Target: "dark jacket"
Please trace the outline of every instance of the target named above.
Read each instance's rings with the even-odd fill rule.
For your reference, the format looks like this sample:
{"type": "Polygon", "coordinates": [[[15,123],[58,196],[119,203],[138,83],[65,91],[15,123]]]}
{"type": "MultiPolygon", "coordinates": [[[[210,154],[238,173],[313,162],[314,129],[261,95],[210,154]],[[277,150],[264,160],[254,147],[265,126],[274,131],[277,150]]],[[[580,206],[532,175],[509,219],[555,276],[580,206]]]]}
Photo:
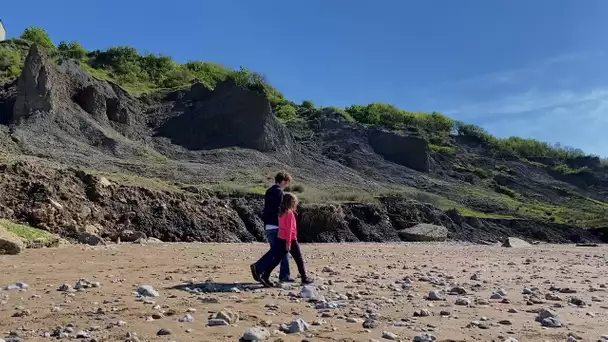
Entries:
{"type": "Polygon", "coordinates": [[[283,191],[278,184],[275,184],[266,191],[265,196],[265,202],[263,214],[263,220],[265,225],[273,225],[278,227],[279,219],[279,211],[283,196],[283,191]]]}

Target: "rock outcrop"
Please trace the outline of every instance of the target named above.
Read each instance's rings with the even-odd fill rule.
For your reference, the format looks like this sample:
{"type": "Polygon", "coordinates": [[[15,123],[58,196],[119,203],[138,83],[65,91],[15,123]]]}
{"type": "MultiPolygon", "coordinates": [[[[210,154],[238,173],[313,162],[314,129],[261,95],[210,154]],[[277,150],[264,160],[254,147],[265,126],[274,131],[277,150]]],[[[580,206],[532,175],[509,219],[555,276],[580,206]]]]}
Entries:
{"type": "Polygon", "coordinates": [[[398,135],[394,133],[381,130],[373,130],[369,132],[369,141],[374,150],[388,160],[421,172],[429,172],[430,168],[429,150],[428,143],[423,139],[419,137],[398,135]]]}
{"type": "MultiPolygon", "coordinates": [[[[190,150],[198,150],[231,147],[249,148],[265,152],[270,151],[289,151],[292,143],[290,134],[279,122],[273,113],[269,101],[263,94],[240,87],[230,80],[226,80],[216,86],[215,90],[210,95],[196,96],[187,93],[185,97],[195,99],[181,115],[175,116],[166,121],[157,131],[157,136],[169,138],[173,143],[184,147],[190,150]]],[[[190,93],[201,93],[194,86],[190,93]]]]}

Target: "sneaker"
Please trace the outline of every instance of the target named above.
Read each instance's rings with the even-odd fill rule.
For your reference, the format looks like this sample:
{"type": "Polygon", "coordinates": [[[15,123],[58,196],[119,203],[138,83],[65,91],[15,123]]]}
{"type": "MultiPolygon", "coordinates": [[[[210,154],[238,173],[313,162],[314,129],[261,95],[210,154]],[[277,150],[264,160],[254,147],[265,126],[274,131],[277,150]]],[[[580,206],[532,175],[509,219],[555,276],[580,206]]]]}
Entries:
{"type": "Polygon", "coordinates": [[[302,278],[301,283],[307,285],[307,284],[311,284],[315,281],[313,279],[305,276],[305,277],[302,278]]]}
{"type": "Polygon", "coordinates": [[[261,282],[263,286],[268,288],[275,287],[275,284],[271,281],[270,281],[268,277],[264,275],[263,274],[260,278],[260,282],[261,282]]]}
{"type": "Polygon", "coordinates": [[[290,277],[287,278],[278,280],[282,283],[294,283],[295,281],[295,279],[290,277]]]}
{"type": "Polygon", "coordinates": [[[250,267],[251,272],[253,279],[257,281],[257,282],[261,282],[261,279],[258,273],[258,272],[257,268],[255,264],[251,264],[250,267]]]}

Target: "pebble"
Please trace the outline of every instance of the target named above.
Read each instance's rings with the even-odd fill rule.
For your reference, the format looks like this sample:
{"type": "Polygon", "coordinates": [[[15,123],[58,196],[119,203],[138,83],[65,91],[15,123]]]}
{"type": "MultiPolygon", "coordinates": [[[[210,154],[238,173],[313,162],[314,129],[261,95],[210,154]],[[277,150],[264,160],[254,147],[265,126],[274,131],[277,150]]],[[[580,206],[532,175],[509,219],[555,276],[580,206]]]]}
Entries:
{"type": "Polygon", "coordinates": [[[436,341],[436,337],[432,335],[425,333],[424,334],[418,335],[414,337],[413,341],[416,342],[429,342],[436,341]]]}
{"type": "Polygon", "coordinates": [[[382,334],[382,338],[389,340],[397,340],[399,339],[398,335],[395,334],[391,332],[385,331],[383,331],[382,334]]]}
{"type": "Polygon", "coordinates": [[[440,291],[434,290],[432,291],[430,291],[427,297],[428,300],[435,301],[439,301],[444,300],[444,299],[440,291]]]}
{"type": "Polygon", "coordinates": [[[173,333],[169,330],[164,328],[159,330],[158,329],[157,336],[163,336],[170,335],[173,333]]]}
{"type": "Polygon", "coordinates": [[[222,319],[209,319],[207,325],[210,326],[226,326],[230,324],[226,321],[222,319]]]}
{"type": "Polygon", "coordinates": [[[15,282],[17,283],[10,284],[6,286],[6,290],[24,290],[29,289],[29,285],[23,282],[15,282]]]}
{"type": "Polygon", "coordinates": [[[241,338],[241,341],[249,341],[254,342],[263,341],[269,337],[270,337],[270,333],[267,329],[263,328],[256,327],[254,328],[250,328],[246,329],[241,338]]]}
{"type": "Polygon", "coordinates": [[[189,323],[193,322],[194,318],[190,314],[186,314],[185,316],[180,318],[178,321],[184,323],[189,323]]]}
{"type": "Polygon", "coordinates": [[[469,306],[471,303],[470,299],[469,299],[465,297],[459,297],[461,298],[457,298],[455,302],[455,305],[465,306],[469,306]]]}
{"type": "Polygon", "coordinates": [[[381,324],[377,321],[372,319],[368,319],[363,322],[363,328],[366,329],[374,329],[376,328],[381,324]]]}
{"type": "Polygon", "coordinates": [[[136,291],[138,295],[142,296],[143,297],[157,297],[160,295],[159,294],[152,286],[148,285],[141,285],[143,286],[139,286],[136,291]]]}
{"type": "Polygon", "coordinates": [[[291,322],[290,323],[281,325],[281,331],[291,334],[296,333],[304,332],[309,330],[309,326],[308,325],[304,320],[300,319],[296,319],[291,322]]]}

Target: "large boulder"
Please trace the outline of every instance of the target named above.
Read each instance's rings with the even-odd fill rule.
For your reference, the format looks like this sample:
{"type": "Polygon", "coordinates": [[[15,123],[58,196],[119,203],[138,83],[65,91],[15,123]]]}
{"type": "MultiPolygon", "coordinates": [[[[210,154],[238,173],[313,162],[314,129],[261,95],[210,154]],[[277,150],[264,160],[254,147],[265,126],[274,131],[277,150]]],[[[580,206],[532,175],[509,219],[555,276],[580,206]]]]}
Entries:
{"type": "Polygon", "coordinates": [[[427,141],[419,137],[411,136],[405,136],[382,130],[371,130],[368,134],[369,142],[375,152],[381,155],[386,159],[393,162],[421,172],[430,172],[429,146],[427,141]]]}
{"type": "Polygon", "coordinates": [[[504,241],[502,245],[504,247],[518,248],[519,247],[528,247],[532,245],[524,240],[514,237],[509,237],[504,240],[504,241]]]}
{"type": "Polygon", "coordinates": [[[20,237],[13,233],[5,229],[4,227],[0,225],[0,254],[16,255],[20,253],[25,247],[25,245],[23,241],[20,237]]]}
{"type": "Polygon", "coordinates": [[[404,229],[398,232],[401,239],[405,241],[445,241],[448,236],[448,229],[442,226],[421,223],[409,228],[404,229]]]}
{"type": "Polygon", "coordinates": [[[277,119],[274,115],[269,102],[265,95],[239,86],[229,79],[217,85],[213,93],[199,101],[193,101],[183,114],[172,117],[159,127],[156,135],[168,138],[174,143],[182,146],[190,150],[198,150],[231,147],[240,147],[253,149],[261,151],[286,151],[290,149],[292,139],[288,131],[277,119]]]}

